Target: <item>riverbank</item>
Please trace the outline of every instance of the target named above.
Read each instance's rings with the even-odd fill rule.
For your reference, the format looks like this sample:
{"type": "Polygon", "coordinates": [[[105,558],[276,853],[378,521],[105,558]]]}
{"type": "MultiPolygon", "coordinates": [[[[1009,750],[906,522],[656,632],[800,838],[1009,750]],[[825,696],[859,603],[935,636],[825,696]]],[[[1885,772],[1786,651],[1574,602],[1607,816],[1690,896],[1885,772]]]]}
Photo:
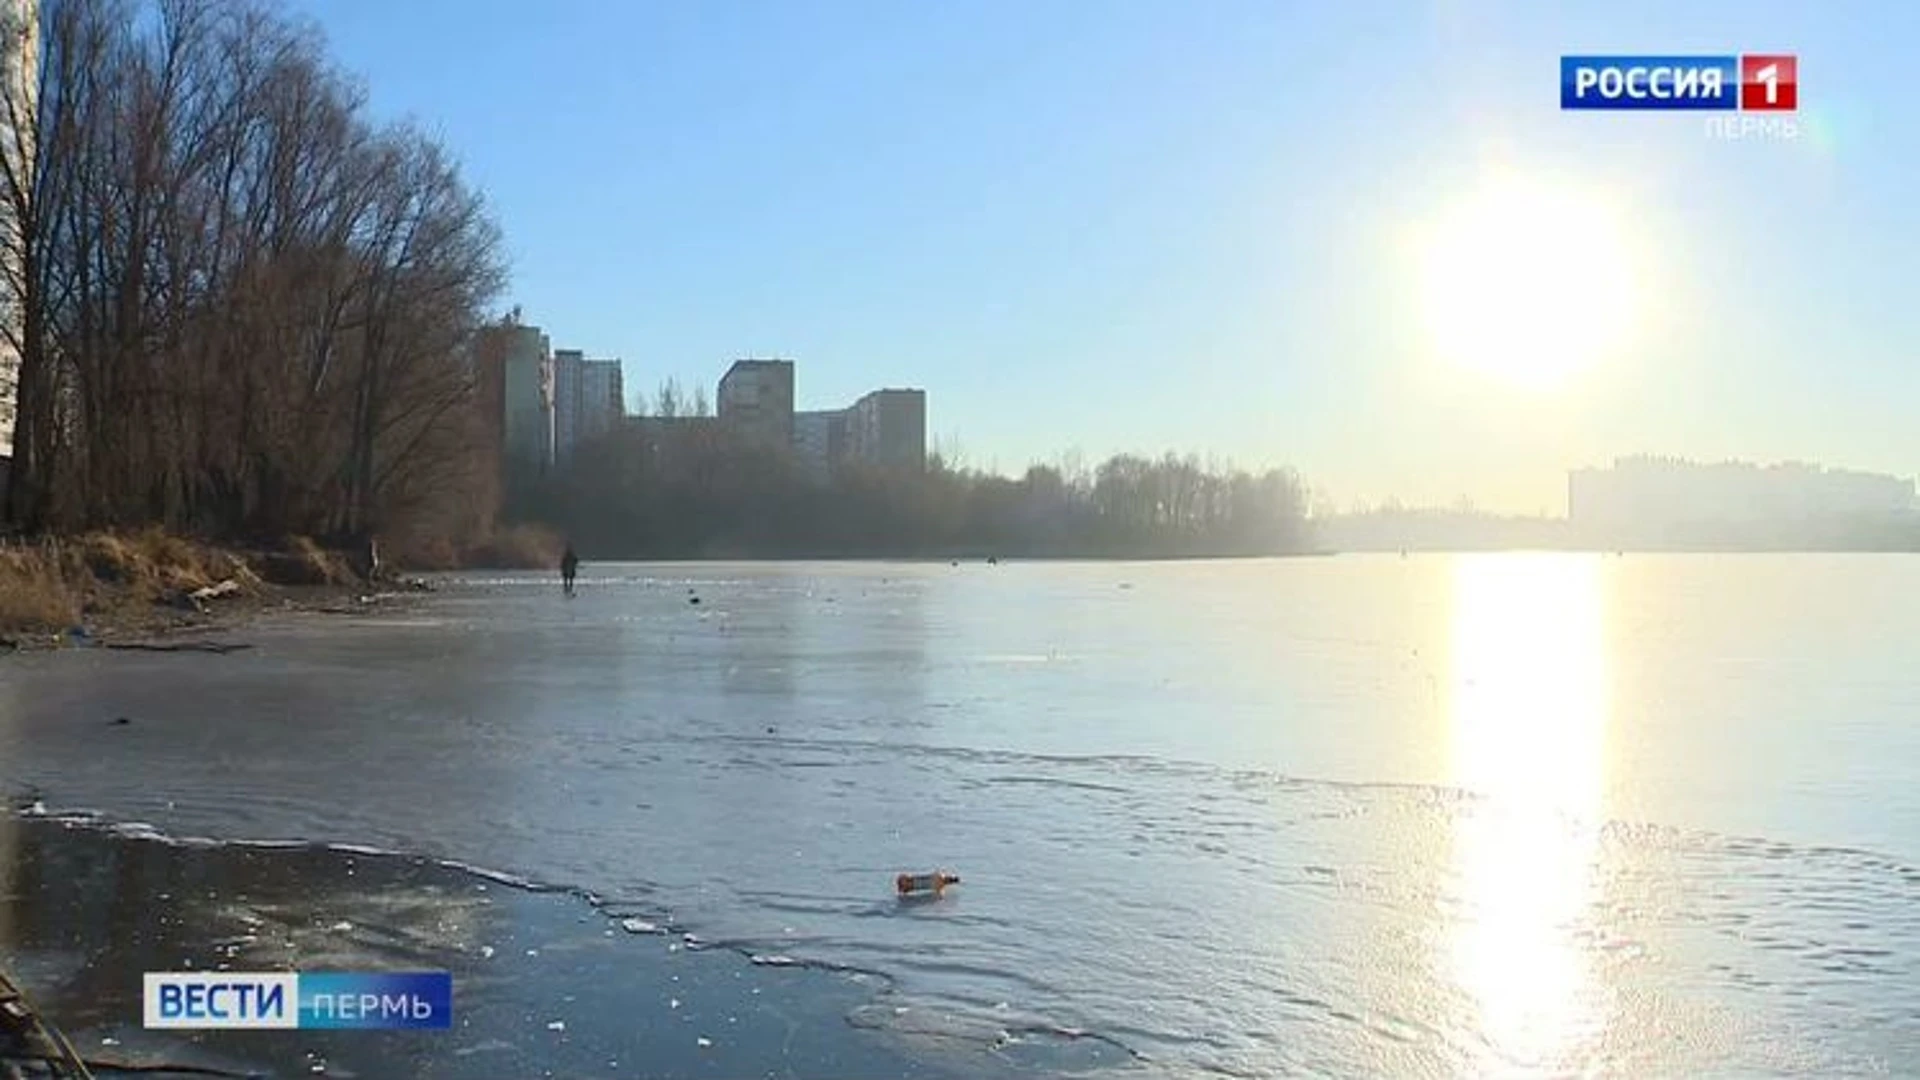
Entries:
{"type": "Polygon", "coordinates": [[[1120,1063],[1126,1055],[1103,1043],[1005,1033],[931,1036],[940,1026],[911,1024],[878,975],[811,968],[704,944],[614,903],[413,857],[307,845],[244,845],[166,841],[147,831],[0,811],[0,962],[103,1077],[139,1071],[144,1075],[388,1077],[494,1080],[502,1076],[923,1078],[1023,1077],[1120,1063]],[[141,1028],[141,972],[217,970],[447,970],[454,979],[454,1028],[444,1032],[262,1031],[170,1033],[141,1028]]]}
{"type": "Polygon", "coordinates": [[[546,568],[556,563],[561,542],[549,531],[533,525],[505,528],[463,549],[446,543],[408,543],[383,567],[368,566],[360,556],[296,536],[270,548],[236,548],[205,543],[154,529],[0,543],[0,650],[96,644],[136,644],[186,632],[218,632],[272,611],[351,612],[427,587],[406,573],[463,568],[546,568]]]}
{"type": "Polygon", "coordinates": [[[305,540],[290,541],[282,550],[243,552],[201,544],[155,530],[132,534],[97,533],[68,539],[50,539],[0,546],[0,649],[145,643],[185,632],[218,632],[270,610],[324,610],[348,607],[380,591],[342,555],[305,540]]]}

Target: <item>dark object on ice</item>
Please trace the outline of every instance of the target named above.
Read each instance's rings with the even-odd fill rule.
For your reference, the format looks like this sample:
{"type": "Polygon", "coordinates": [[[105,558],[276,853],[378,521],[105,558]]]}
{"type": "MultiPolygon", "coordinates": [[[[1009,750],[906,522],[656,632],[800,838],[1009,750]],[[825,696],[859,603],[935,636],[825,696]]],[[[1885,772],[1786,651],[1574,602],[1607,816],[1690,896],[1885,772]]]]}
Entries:
{"type": "Polygon", "coordinates": [[[901,873],[896,878],[896,892],[903,897],[926,895],[939,895],[950,885],[959,884],[960,876],[943,871],[937,871],[932,873],[922,874],[901,873]]]}
{"type": "Polygon", "coordinates": [[[694,596],[689,599],[689,605],[699,605],[701,602],[700,597],[694,596]]]}
{"type": "Polygon", "coordinates": [[[109,722],[113,726],[122,726],[131,724],[131,719],[124,716],[120,716],[109,722]]]}

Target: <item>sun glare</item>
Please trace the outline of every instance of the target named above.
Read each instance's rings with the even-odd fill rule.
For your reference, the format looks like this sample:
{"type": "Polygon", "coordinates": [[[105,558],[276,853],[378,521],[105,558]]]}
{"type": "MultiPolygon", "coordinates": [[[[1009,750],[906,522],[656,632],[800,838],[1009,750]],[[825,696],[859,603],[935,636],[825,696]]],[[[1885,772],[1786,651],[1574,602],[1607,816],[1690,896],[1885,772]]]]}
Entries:
{"type": "Polygon", "coordinates": [[[1459,557],[1454,582],[1452,737],[1454,783],[1475,797],[1460,808],[1453,836],[1454,887],[1461,913],[1450,942],[1454,974],[1475,1007],[1474,1023],[1491,1057],[1472,1074],[1519,1071],[1575,1075],[1608,1026],[1608,996],[1581,941],[1597,888],[1593,874],[1604,802],[1609,683],[1600,567],[1591,556],[1510,554],[1459,557]]]}
{"type": "Polygon", "coordinates": [[[1624,225],[1604,202],[1572,189],[1508,179],[1491,185],[1454,209],[1423,236],[1420,272],[1421,303],[1430,346],[1442,360],[1535,390],[1556,387],[1623,348],[1635,321],[1634,268],[1624,225]]]}

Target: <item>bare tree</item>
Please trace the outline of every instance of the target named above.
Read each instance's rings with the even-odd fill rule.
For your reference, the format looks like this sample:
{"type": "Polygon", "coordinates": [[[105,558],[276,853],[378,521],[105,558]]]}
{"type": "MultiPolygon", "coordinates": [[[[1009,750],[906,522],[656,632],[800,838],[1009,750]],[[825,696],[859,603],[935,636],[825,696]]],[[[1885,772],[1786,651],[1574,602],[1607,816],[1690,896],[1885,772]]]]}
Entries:
{"type": "Polygon", "coordinates": [[[661,383],[656,396],[655,415],[663,419],[671,420],[681,416],[684,395],[676,378],[668,378],[661,383]]]}
{"type": "Polygon", "coordinates": [[[497,226],[441,148],[414,129],[378,129],[365,119],[364,94],[329,63],[317,34],[253,0],[45,0],[37,79],[0,87],[0,117],[32,152],[0,156],[6,343],[22,357],[22,429],[8,516],[30,525],[64,527],[151,521],[224,533],[300,531],[366,532],[438,502],[454,504],[477,478],[468,451],[479,442],[470,341],[503,283],[497,226]]]}

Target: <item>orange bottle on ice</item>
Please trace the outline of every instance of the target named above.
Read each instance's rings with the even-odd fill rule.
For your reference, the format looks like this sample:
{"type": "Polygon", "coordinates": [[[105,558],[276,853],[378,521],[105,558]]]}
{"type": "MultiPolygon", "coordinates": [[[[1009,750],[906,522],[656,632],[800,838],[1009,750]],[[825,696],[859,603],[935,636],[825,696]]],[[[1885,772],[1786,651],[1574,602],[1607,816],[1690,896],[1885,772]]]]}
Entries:
{"type": "Polygon", "coordinates": [[[961,879],[956,875],[943,871],[937,871],[932,873],[922,874],[899,874],[896,879],[896,888],[899,895],[908,896],[923,894],[940,894],[947,886],[959,883],[961,879]]]}

